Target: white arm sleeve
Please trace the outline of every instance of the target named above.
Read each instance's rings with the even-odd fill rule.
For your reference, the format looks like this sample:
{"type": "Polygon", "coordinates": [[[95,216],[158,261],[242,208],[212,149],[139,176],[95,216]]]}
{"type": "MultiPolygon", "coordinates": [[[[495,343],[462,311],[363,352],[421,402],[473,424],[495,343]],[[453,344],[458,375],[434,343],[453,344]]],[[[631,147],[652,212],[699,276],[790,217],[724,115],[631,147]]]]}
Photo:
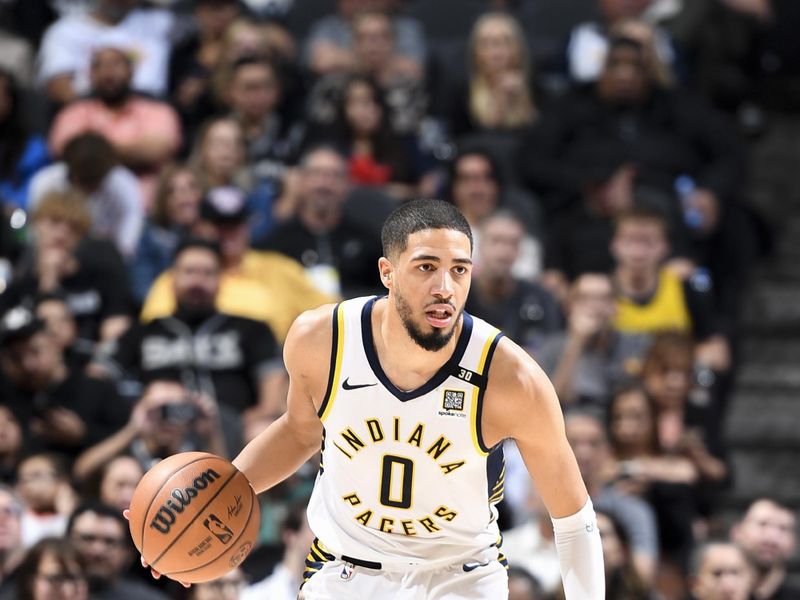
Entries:
{"type": "Polygon", "coordinates": [[[605,596],[605,583],[602,546],[591,499],[589,499],[582,509],[574,515],[552,519],[555,536],[555,541],[566,600],[603,600],[605,596]]]}

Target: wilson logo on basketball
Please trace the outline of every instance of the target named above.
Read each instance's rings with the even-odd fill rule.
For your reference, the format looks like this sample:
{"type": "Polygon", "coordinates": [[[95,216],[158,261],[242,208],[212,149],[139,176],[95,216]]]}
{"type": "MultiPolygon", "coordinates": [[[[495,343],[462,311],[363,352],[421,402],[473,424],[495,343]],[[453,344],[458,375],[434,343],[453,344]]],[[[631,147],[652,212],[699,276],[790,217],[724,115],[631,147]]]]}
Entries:
{"type": "Polygon", "coordinates": [[[212,469],[207,469],[192,481],[192,485],[188,487],[173,489],[171,493],[172,498],[166,501],[159,509],[150,523],[150,527],[163,534],[169,533],[171,526],[175,523],[177,514],[181,514],[185,509],[200,493],[218,480],[220,476],[217,472],[212,469]]]}

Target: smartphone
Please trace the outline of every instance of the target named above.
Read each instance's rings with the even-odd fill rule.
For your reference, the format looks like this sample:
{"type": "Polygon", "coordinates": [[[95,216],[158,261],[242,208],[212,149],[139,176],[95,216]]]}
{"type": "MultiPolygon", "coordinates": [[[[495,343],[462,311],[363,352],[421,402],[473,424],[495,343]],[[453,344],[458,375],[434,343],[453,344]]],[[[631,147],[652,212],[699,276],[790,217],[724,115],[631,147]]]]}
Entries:
{"type": "Polygon", "coordinates": [[[181,401],[177,402],[171,402],[161,405],[160,410],[160,415],[161,419],[167,422],[175,424],[186,424],[190,423],[196,419],[198,415],[197,407],[187,401],[181,401]]]}

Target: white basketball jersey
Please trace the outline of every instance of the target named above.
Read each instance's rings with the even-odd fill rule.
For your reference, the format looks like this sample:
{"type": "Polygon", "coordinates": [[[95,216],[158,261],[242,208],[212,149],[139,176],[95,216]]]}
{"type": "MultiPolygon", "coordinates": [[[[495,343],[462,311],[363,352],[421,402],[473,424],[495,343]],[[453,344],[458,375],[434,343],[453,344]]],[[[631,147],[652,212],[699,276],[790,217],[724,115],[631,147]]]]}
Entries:
{"type": "Polygon", "coordinates": [[[319,414],[324,426],[322,461],[308,509],[310,528],[329,552],[390,565],[429,564],[456,560],[498,543],[499,537],[495,505],[502,497],[504,474],[502,444],[493,451],[484,445],[481,435],[481,409],[489,365],[502,333],[485,322],[464,313],[461,332],[451,359],[424,385],[413,391],[400,391],[383,372],[374,347],[371,319],[372,309],[378,298],[356,298],[337,305],[333,317],[333,348],[328,386],[319,414]]]}

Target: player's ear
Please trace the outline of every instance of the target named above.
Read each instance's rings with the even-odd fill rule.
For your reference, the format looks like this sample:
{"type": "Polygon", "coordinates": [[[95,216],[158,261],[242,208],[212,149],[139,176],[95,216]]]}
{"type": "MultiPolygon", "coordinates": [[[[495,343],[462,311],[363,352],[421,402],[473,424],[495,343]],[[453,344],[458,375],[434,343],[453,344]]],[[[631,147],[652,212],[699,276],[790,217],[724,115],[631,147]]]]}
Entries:
{"type": "Polygon", "coordinates": [[[393,267],[390,261],[386,257],[381,257],[378,264],[381,282],[385,288],[390,289],[392,277],[393,267]]]}

